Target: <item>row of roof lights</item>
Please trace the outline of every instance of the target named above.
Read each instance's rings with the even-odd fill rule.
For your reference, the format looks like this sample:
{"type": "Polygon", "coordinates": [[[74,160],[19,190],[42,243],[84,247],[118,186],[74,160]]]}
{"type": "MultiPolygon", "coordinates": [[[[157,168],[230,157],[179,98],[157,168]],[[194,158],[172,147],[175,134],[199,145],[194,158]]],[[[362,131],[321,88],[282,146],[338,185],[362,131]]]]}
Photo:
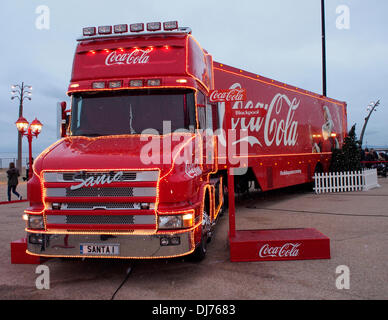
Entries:
{"type": "MultiPolygon", "coordinates": [[[[161,84],[161,80],[159,79],[150,79],[146,80],[139,79],[135,80],[130,80],[129,82],[129,86],[132,87],[155,86],[160,86],[161,84]]],[[[123,86],[123,81],[119,80],[117,81],[109,81],[107,87],[107,83],[105,81],[101,81],[93,82],[92,84],[92,88],[95,89],[103,89],[108,87],[109,89],[119,88],[123,86]]]]}
{"type": "MultiPolygon", "coordinates": [[[[134,79],[129,81],[128,85],[130,86],[128,87],[135,87],[156,86],[161,86],[162,81],[160,80],[162,79],[134,79]]],[[[92,83],[92,88],[95,89],[106,89],[104,88],[114,89],[123,87],[123,80],[115,80],[111,81],[97,81],[92,83]]],[[[187,83],[187,79],[177,79],[176,82],[180,84],[185,84],[187,83]]],[[[75,89],[80,87],[79,83],[74,83],[70,85],[70,88],[75,89]]]]}
{"type": "MultiPolygon", "coordinates": [[[[119,24],[119,25],[109,26],[99,26],[98,29],[95,27],[89,27],[83,28],[83,36],[95,36],[97,33],[101,35],[106,35],[114,33],[119,34],[128,32],[128,24],[119,24]]],[[[169,21],[163,23],[163,31],[172,31],[178,29],[178,21],[169,21]]],[[[162,22],[151,22],[146,24],[147,31],[153,32],[154,31],[160,31],[162,28],[162,22]]],[[[137,23],[135,24],[130,24],[129,27],[130,32],[143,32],[145,27],[143,23],[137,23]]]]}
{"type": "Polygon", "coordinates": [[[126,52],[126,50],[134,50],[132,51],[141,50],[147,49],[151,51],[152,51],[155,49],[162,49],[169,50],[171,47],[167,45],[163,45],[161,46],[151,46],[137,47],[121,48],[113,49],[109,49],[91,50],[87,52],[90,54],[95,54],[98,52],[106,53],[110,53],[112,51],[126,52]]]}

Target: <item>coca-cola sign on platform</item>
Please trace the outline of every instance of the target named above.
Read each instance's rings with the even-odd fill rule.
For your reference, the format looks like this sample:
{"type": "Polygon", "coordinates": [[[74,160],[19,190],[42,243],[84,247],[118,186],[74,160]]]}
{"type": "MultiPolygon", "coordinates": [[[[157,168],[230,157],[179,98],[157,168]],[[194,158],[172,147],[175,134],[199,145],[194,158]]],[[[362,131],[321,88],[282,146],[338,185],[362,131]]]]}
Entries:
{"type": "Polygon", "coordinates": [[[259,255],[261,258],[272,257],[280,258],[293,257],[298,257],[299,255],[299,249],[298,249],[301,244],[302,243],[286,243],[281,246],[272,246],[268,244],[263,245],[259,250],[259,255]]]}
{"type": "Polygon", "coordinates": [[[105,61],[106,66],[129,64],[127,65],[134,64],[146,64],[148,63],[150,58],[149,54],[152,50],[153,49],[148,49],[144,50],[140,49],[135,49],[135,50],[129,53],[127,53],[119,51],[114,51],[110,53],[107,57],[105,61]]]}

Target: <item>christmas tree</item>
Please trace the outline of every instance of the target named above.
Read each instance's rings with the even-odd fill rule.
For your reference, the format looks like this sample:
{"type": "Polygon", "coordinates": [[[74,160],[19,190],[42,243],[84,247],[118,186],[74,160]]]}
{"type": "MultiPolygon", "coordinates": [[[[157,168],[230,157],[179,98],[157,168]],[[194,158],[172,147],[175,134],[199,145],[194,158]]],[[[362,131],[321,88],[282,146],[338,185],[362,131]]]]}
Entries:
{"type": "Polygon", "coordinates": [[[344,143],[341,149],[337,149],[333,151],[330,169],[331,172],[336,172],[357,171],[361,170],[361,147],[357,139],[355,131],[356,125],[354,124],[346,137],[345,136],[344,143]]]}

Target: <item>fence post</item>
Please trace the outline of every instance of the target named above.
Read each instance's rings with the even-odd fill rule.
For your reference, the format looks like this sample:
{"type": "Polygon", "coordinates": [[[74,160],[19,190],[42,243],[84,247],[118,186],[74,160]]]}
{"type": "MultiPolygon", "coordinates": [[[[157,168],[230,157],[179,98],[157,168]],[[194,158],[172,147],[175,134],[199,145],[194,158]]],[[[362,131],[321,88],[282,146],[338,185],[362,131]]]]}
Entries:
{"type": "Polygon", "coordinates": [[[317,183],[316,188],[316,193],[319,194],[320,194],[320,187],[321,183],[320,178],[320,173],[316,173],[316,179],[317,183]]]}
{"type": "Polygon", "coordinates": [[[333,174],[331,171],[329,174],[329,192],[333,192],[333,185],[334,187],[333,180],[333,174]]]}
{"type": "Polygon", "coordinates": [[[350,181],[351,191],[354,191],[354,173],[352,170],[350,173],[350,181]]]}

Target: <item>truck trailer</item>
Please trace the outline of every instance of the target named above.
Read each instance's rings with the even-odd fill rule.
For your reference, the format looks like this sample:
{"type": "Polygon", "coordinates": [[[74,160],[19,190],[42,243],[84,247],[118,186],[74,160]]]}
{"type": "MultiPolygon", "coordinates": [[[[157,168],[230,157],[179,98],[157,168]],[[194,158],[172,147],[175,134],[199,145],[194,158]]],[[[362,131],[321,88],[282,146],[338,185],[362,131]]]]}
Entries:
{"type": "Polygon", "coordinates": [[[333,149],[342,147],[347,128],[345,103],[214,61],[193,36],[190,28],[179,27],[177,21],[84,28],[76,48],[70,82],[67,93],[71,100],[71,105],[61,104],[60,139],[43,151],[33,163],[33,176],[28,183],[28,198],[31,204],[25,211],[28,254],[41,257],[150,259],[190,256],[198,260],[205,258],[207,244],[211,238],[218,219],[225,209],[227,168],[230,164],[226,150],[235,148],[234,158],[243,172],[235,177],[236,191],[246,192],[253,181],[255,187],[263,191],[311,182],[314,172],[328,171],[333,149]],[[246,100],[231,103],[215,102],[211,97],[225,91],[236,94],[245,89],[246,100]]]}

